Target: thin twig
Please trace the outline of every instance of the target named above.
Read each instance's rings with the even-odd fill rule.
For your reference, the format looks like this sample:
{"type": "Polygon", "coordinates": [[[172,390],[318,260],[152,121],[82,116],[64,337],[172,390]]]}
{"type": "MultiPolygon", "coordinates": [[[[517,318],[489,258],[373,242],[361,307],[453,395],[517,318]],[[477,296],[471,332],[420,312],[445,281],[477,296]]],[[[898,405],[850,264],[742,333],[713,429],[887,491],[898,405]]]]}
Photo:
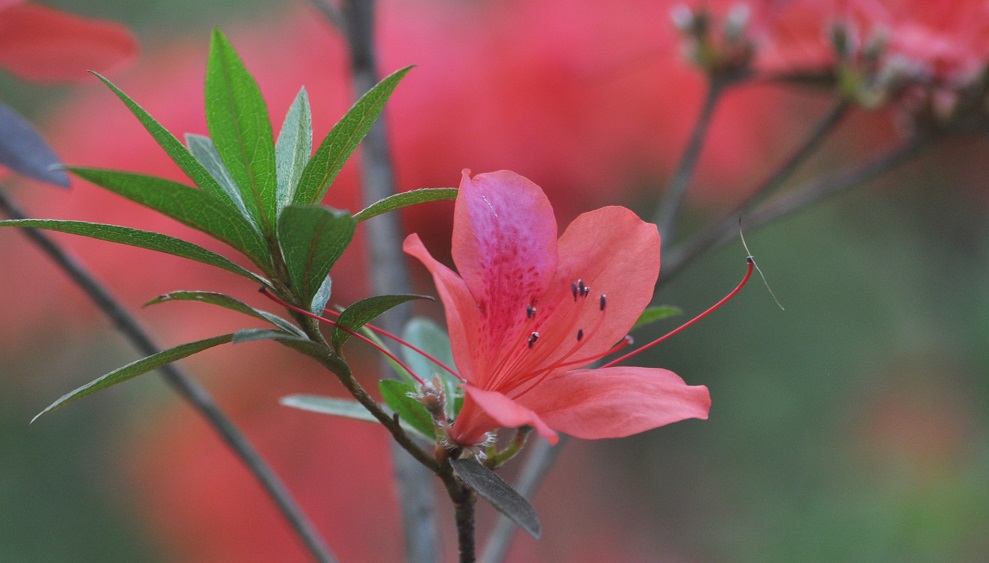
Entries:
{"type": "Polygon", "coordinates": [[[342,11],[328,0],[310,0],[310,2],[321,14],[325,18],[340,31],[343,32],[346,26],[342,11]]]}
{"type": "Polygon", "coordinates": [[[676,221],[690,185],[717,104],[729,84],[727,80],[712,76],[708,82],[707,92],[700,112],[673,177],[669,184],[653,221],[658,225],[661,238],[664,242],[673,235],[676,221]]]}
{"type": "MultiPolygon", "coordinates": [[[[405,536],[406,558],[410,563],[430,563],[438,558],[438,537],[436,519],[436,499],[433,487],[424,485],[433,481],[429,470],[405,454],[397,445],[393,445],[393,461],[401,503],[405,536]]],[[[410,293],[409,273],[400,244],[402,237],[398,213],[389,213],[367,221],[372,284],[375,295],[410,293]]],[[[374,39],[375,0],[345,0],[342,5],[343,26],[349,46],[355,94],[359,96],[371,89],[379,80],[374,39]]],[[[361,157],[363,198],[367,205],[396,193],[394,175],[384,119],[378,119],[363,141],[361,157]]],[[[410,306],[399,306],[380,319],[384,329],[397,334],[411,317],[410,306]]],[[[386,373],[391,373],[390,367],[385,366],[386,373]]]]}
{"type": "MultiPolygon", "coordinates": [[[[248,440],[222,411],[207,391],[175,364],[169,364],[158,369],[166,382],[201,414],[254,476],[276,504],[295,532],[303,541],[314,558],[321,562],[335,562],[336,558],[296,502],[287,488],[248,440]]],[[[87,270],[43,232],[33,228],[23,228],[22,232],[48,256],[97,306],[114,324],[117,328],[142,354],[151,355],[161,351],[131,314],[125,310],[103,285],[94,278],[87,270]]],[[[0,188],[0,211],[13,219],[27,219],[27,215],[0,188]]]]}
{"type": "Polygon", "coordinates": [[[660,283],[666,283],[694,258],[709,250],[729,222],[736,222],[739,215],[749,210],[758,203],[765,200],[779,189],[814,152],[824,140],[837,126],[847,114],[851,105],[849,101],[842,99],[837,102],[815,125],[793,153],[740,203],[724,216],[722,220],[711,225],[704,231],[691,237],[689,241],[674,250],[664,258],[660,283]]]}
{"type": "MultiPolygon", "coordinates": [[[[532,446],[532,451],[527,457],[517,483],[514,487],[523,497],[531,498],[539,487],[550,469],[558,458],[564,446],[570,439],[566,436],[561,436],[559,442],[554,446],[541,439],[532,446]]],[[[485,545],[480,559],[481,563],[500,563],[505,560],[518,527],[506,516],[499,514],[498,519],[485,545]]]]}
{"type": "MultiPolygon", "coordinates": [[[[927,144],[928,138],[916,138],[869,161],[817,180],[810,181],[794,190],[758,205],[745,219],[745,225],[748,230],[761,226],[778,218],[800,210],[831,196],[863,184],[893,169],[915,156],[927,144]]],[[[735,237],[737,232],[737,217],[727,217],[704,233],[704,239],[697,239],[681,248],[674,249],[667,255],[664,271],[678,272],[683,265],[697,257],[701,253],[721,246],[735,237]]],[[[664,285],[670,278],[669,274],[660,279],[659,285],[664,285]]]]}

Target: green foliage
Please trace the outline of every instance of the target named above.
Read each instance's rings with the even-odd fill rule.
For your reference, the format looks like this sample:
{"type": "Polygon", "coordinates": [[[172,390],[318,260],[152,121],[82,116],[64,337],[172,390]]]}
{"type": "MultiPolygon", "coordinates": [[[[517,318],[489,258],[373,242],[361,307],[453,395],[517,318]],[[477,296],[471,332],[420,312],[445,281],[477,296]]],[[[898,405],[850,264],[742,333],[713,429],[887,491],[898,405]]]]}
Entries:
{"type": "Polygon", "coordinates": [[[415,388],[408,383],[392,380],[381,380],[379,384],[379,389],[386,404],[398,414],[401,420],[406,422],[420,433],[424,435],[431,441],[436,440],[432,417],[421,404],[409,395],[416,392],[415,388]]]}
{"type": "Polygon", "coordinates": [[[79,399],[103,389],[149,372],[178,360],[224,343],[232,342],[233,334],[227,334],[178,346],[138,360],[106,374],[64,395],[47,407],[33,418],[32,423],[40,417],[79,399]]]}
{"type": "Polygon", "coordinates": [[[264,279],[232,262],[226,258],[189,242],[162,234],[113,225],[86,222],[40,219],[0,220],[0,227],[9,226],[43,229],[85,236],[96,239],[119,243],[151,250],[185,258],[220,268],[260,283],[267,283],[264,279]]]}
{"type": "Polygon", "coordinates": [[[423,188],[393,195],[378,201],[354,215],[355,219],[360,222],[382,214],[410,206],[429,202],[445,200],[454,200],[458,192],[457,188],[423,188]]]}
{"type": "Polygon", "coordinates": [[[332,336],[332,345],[338,352],[351,335],[348,331],[355,332],[375,318],[394,307],[406,302],[416,299],[432,299],[428,296],[412,295],[383,295],[366,298],[353,304],[342,312],[337,320],[337,325],[332,336]]]}
{"type": "Polygon", "coordinates": [[[285,332],[304,338],[305,334],[289,321],[271,313],[254,308],[235,298],[222,293],[202,291],[177,291],[162,295],[150,301],[145,305],[152,305],[174,301],[192,301],[210,304],[226,308],[270,323],[285,332]]]}
{"type": "Polygon", "coordinates": [[[226,243],[244,254],[265,271],[270,270],[270,260],[267,248],[259,232],[242,217],[234,208],[224,204],[217,198],[205,192],[166,179],[126,172],[85,168],[68,168],[76,175],[144,206],[155,210],[226,243]]]}
{"type": "Polygon", "coordinates": [[[207,67],[205,90],[205,106],[208,129],[218,152],[239,189],[246,208],[262,231],[269,236],[273,236],[277,217],[277,186],[274,141],[268,112],[258,86],[224,35],[218,30],[214,30],[207,67]]]}
{"type": "Polygon", "coordinates": [[[332,129],[322,142],[303,172],[293,203],[302,204],[314,204],[320,202],[340,170],[382,112],[384,105],[398,84],[412,67],[406,67],[384,78],[381,82],[364,94],[332,129]]]}
{"type": "Polygon", "coordinates": [[[277,196],[277,209],[278,213],[293,201],[296,188],[303,171],[308,163],[312,150],[312,118],[306,89],[302,88],[287,113],[276,144],[277,196]]]}
{"type": "MultiPolygon", "coordinates": [[[[449,337],[446,332],[431,320],[424,317],[413,317],[405,327],[402,334],[403,339],[442,362],[452,369],[456,370],[451,348],[449,337]]],[[[418,352],[404,346],[401,351],[404,360],[411,369],[424,378],[438,375],[443,384],[446,400],[447,416],[454,419],[459,412],[458,403],[462,405],[463,399],[462,392],[459,386],[460,380],[432,361],[418,352]]]]}
{"type": "Polygon", "coordinates": [[[222,189],[224,194],[234,205],[245,219],[250,219],[250,215],[247,210],[242,199],[238,188],[222,160],[220,155],[211,139],[205,136],[185,133],[186,143],[191,153],[216,181],[222,189]]]}
{"type": "MultiPolygon", "coordinates": [[[[375,423],[380,422],[364,406],[357,401],[323,396],[297,394],[284,397],[279,401],[283,405],[311,412],[375,423]]],[[[424,440],[436,439],[424,434],[404,420],[400,418],[399,423],[406,432],[414,434],[424,440]]]]}
{"type": "Polygon", "coordinates": [[[495,508],[507,516],[537,540],[541,534],[541,525],[535,510],[529,502],[496,474],[473,458],[465,458],[451,461],[451,465],[459,477],[482,497],[489,501],[495,508]]]}
{"type": "Polygon", "coordinates": [[[670,306],[655,306],[646,308],[634,325],[631,330],[634,330],[648,325],[663,319],[683,313],[679,308],[670,306]]]}
{"type": "Polygon", "coordinates": [[[311,308],[314,300],[328,275],[330,269],[351,241],[357,223],[347,212],[316,206],[289,206],[282,212],[278,228],[278,237],[293,290],[305,305],[311,308]]]}

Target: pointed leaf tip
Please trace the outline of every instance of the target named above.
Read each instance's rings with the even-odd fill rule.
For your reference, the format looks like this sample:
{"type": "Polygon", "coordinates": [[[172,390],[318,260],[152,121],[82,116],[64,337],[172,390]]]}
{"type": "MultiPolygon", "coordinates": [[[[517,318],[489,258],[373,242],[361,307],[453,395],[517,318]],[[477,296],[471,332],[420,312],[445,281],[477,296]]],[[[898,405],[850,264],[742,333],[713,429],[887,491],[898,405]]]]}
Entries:
{"type": "Polygon", "coordinates": [[[450,461],[453,469],[461,479],[481,496],[487,500],[498,510],[508,517],[537,540],[541,534],[541,525],[535,510],[529,502],[495,473],[473,458],[467,458],[450,461]]]}

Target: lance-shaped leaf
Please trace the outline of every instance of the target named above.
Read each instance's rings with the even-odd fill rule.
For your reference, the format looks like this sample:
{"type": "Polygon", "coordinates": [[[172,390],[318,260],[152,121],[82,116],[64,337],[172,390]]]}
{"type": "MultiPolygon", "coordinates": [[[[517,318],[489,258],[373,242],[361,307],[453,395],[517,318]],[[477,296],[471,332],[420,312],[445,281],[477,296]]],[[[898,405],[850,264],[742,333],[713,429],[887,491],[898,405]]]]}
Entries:
{"type": "Polygon", "coordinates": [[[251,225],[231,206],[205,192],[166,179],[125,172],[86,168],[68,168],[71,172],[86,180],[142,205],[148,207],[228,244],[244,254],[256,264],[266,271],[270,268],[267,248],[258,231],[251,225]]]}
{"type": "Polygon", "coordinates": [[[432,299],[428,296],[414,295],[382,295],[362,299],[343,310],[336,322],[338,326],[334,330],[332,337],[332,345],[338,352],[342,346],[351,336],[347,331],[353,332],[358,330],[370,321],[396,306],[415,299],[432,299]]]}
{"type": "Polygon", "coordinates": [[[209,173],[216,181],[222,189],[224,194],[234,205],[247,220],[251,217],[245,206],[238,189],[215,146],[210,138],[202,135],[187,133],[185,137],[189,150],[194,157],[209,173]]]}
{"type": "Polygon", "coordinates": [[[239,343],[252,342],[266,340],[272,340],[287,347],[291,348],[302,354],[315,359],[332,372],[344,378],[352,378],[352,373],[349,367],[341,357],[324,345],[308,339],[299,337],[294,334],[279,330],[261,329],[246,329],[238,331],[233,334],[233,343],[239,343]]]}
{"type": "Polygon", "coordinates": [[[423,435],[430,441],[435,442],[436,438],[432,418],[423,405],[409,396],[410,393],[414,393],[415,389],[407,383],[394,380],[380,380],[379,389],[383,398],[388,406],[399,415],[400,420],[404,421],[417,430],[419,434],[423,435]]]}
{"type": "Polygon", "coordinates": [[[285,118],[276,143],[277,197],[278,211],[291,204],[299,181],[312,152],[312,121],[308,98],[305,88],[302,88],[290,108],[285,118]]]}
{"type": "Polygon", "coordinates": [[[382,112],[385,104],[395,88],[411,67],[406,67],[388,76],[362,96],[331,130],[324,139],[304,170],[294,197],[294,202],[298,204],[311,204],[320,202],[340,170],[382,112]]]}
{"type": "Polygon", "coordinates": [[[482,497],[489,501],[494,507],[512,520],[533,537],[538,539],[541,533],[541,525],[535,510],[529,502],[496,474],[473,458],[451,460],[451,465],[459,477],[482,497]]]}
{"type": "Polygon", "coordinates": [[[305,338],[305,333],[289,321],[271,313],[254,308],[231,296],[222,293],[202,291],[177,291],[162,295],[150,301],[145,305],[152,305],[174,301],[192,301],[210,304],[226,308],[270,323],[281,330],[301,338],[305,338]]]}
{"type": "MultiPolygon", "coordinates": [[[[299,394],[284,397],[279,401],[282,405],[307,411],[334,416],[338,416],[366,422],[381,423],[364,406],[357,401],[332,397],[299,394]]],[[[432,438],[423,434],[400,417],[399,423],[406,432],[411,433],[425,440],[429,440],[432,438]]]]}
{"type": "Polygon", "coordinates": [[[271,126],[267,109],[256,82],[246,69],[238,55],[220,30],[214,30],[208,59],[205,89],[205,110],[210,136],[240,191],[246,207],[266,234],[273,234],[277,216],[275,151],[271,126]]]}
{"type": "Polygon", "coordinates": [[[93,73],[113,91],[152,136],[168,155],[192,181],[206,192],[214,195],[223,200],[229,199],[226,192],[200,162],[183,146],[181,142],[158,122],[139,105],[107,79],[98,73],[93,73]]]}
{"type": "Polygon", "coordinates": [[[669,306],[653,306],[645,309],[634,325],[631,330],[637,329],[666,318],[678,315],[682,313],[680,308],[669,306]]]}
{"type": "Polygon", "coordinates": [[[220,268],[263,284],[267,284],[266,280],[247,270],[220,255],[192,243],[163,234],[114,225],[76,221],[37,219],[0,221],[0,227],[6,226],[36,228],[68,233],[106,241],[119,243],[182,257],[220,268]]]}
{"type": "Polygon", "coordinates": [[[181,359],[232,340],[234,334],[226,334],[178,346],[138,360],[104,375],[82,386],[63,396],[47,407],[33,418],[31,422],[46,414],[64,406],[69,403],[106,388],[149,372],[181,359]]]}
{"type": "Polygon", "coordinates": [[[456,199],[458,191],[456,188],[423,188],[393,195],[378,201],[354,215],[355,219],[360,222],[382,214],[406,207],[429,202],[456,199]]]}
{"type": "Polygon", "coordinates": [[[59,159],[30,123],[7,105],[0,103],[0,164],[22,175],[41,181],[63,187],[69,187],[69,178],[63,170],[51,168],[60,164],[59,159]]]}
{"type": "Polygon", "coordinates": [[[289,206],[283,211],[279,221],[278,237],[293,289],[308,307],[312,306],[313,299],[319,291],[332,266],[349,244],[353,236],[357,222],[347,212],[316,206],[289,206]]]}

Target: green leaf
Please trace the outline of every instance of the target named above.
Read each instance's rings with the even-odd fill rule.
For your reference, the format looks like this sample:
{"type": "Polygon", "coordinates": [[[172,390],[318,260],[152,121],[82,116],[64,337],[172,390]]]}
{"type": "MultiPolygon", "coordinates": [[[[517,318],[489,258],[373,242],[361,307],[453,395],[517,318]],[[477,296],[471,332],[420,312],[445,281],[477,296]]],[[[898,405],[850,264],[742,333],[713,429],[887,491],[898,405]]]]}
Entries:
{"type": "Polygon", "coordinates": [[[423,203],[445,200],[455,200],[458,192],[457,188],[424,188],[396,194],[380,200],[364,209],[354,216],[357,221],[361,222],[376,216],[399,209],[423,203]]]}
{"type": "Polygon", "coordinates": [[[245,206],[238,189],[211,139],[205,136],[188,133],[185,136],[189,150],[196,159],[209,173],[215,179],[222,189],[225,195],[247,220],[251,218],[245,206]]]}
{"type": "Polygon", "coordinates": [[[348,213],[318,206],[289,206],[283,210],[279,222],[278,237],[293,289],[301,300],[311,308],[315,297],[319,292],[332,266],[349,244],[353,236],[357,222],[348,213]]]}
{"type": "Polygon", "coordinates": [[[153,305],[173,301],[193,301],[206,303],[226,308],[270,323],[280,329],[301,338],[305,338],[305,333],[289,321],[271,313],[254,308],[231,296],[221,293],[202,291],[176,291],[159,296],[145,305],[153,305]]]}
{"type": "Polygon", "coordinates": [[[266,280],[232,262],[226,258],[189,242],[162,234],[153,232],[138,230],[120,226],[88,222],[38,219],[0,221],[0,227],[8,226],[36,228],[68,233],[106,241],[119,243],[164,253],[196,261],[223,269],[262,284],[267,284],[266,280]]]}
{"type": "Polygon", "coordinates": [[[278,212],[293,202],[294,194],[303,170],[307,164],[312,153],[312,122],[310,108],[306,90],[302,88],[288,111],[279,134],[276,147],[277,191],[278,212]]]}
{"type": "Polygon", "coordinates": [[[680,308],[669,306],[653,306],[645,309],[631,329],[634,330],[672,316],[683,314],[680,308]]]}
{"type": "Polygon", "coordinates": [[[312,204],[320,202],[344,164],[370,129],[381,113],[386,102],[398,84],[412,67],[406,67],[388,76],[362,96],[331,130],[320,145],[304,170],[293,201],[298,204],[312,204]]]}
{"type": "MultiPolygon", "coordinates": [[[[452,369],[456,370],[449,338],[445,331],[432,321],[424,317],[415,317],[407,323],[402,333],[402,338],[414,346],[438,359],[452,369]]],[[[447,415],[453,419],[457,413],[455,408],[460,380],[418,352],[407,347],[402,347],[401,352],[404,360],[409,367],[422,377],[426,378],[434,374],[440,375],[447,401],[447,415]]]]}
{"type": "Polygon", "coordinates": [[[323,281],[320,287],[312,299],[311,306],[311,312],[318,315],[322,316],[332,293],[332,277],[327,276],[323,281]]]}
{"type": "MultiPolygon", "coordinates": [[[[298,394],[284,397],[279,401],[282,405],[317,413],[344,417],[367,422],[380,423],[363,405],[356,401],[331,397],[298,394]]],[[[399,423],[406,432],[414,434],[424,440],[436,440],[423,434],[400,417],[399,423]]]]}
{"type": "Polygon", "coordinates": [[[332,350],[322,344],[313,341],[306,338],[301,338],[285,331],[265,329],[245,329],[233,333],[233,343],[241,343],[265,340],[272,340],[293,349],[302,354],[315,359],[332,372],[342,377],[349,378],[353,376],[349,367],[340,356],[334,354],[332,350]]]}
{"type": "Polygon", "coordinates": [[[182,144],[179,140],[175,137],[140,106],[107,79],[98,73],[93,73],[115,93],[169,156],[192,181],[206,192],[216,196],[223,201],[229,199],[224,190],[204,167],[182,144]]]}
{"type": "Polygon", "coordinates": [[[419,402],[409,396],[409,393],[414,393],[415,389],[406,383],[394,380],[380,380],[379,387],[382,397],[391,409],[398,413],[401,420],[406,422],[420,433],[425,435],[431,441],[436,441],[432,417],[419,402]]]}
{"type": "Polygon", "coordinates": [[[416,299],[432,299],[428,296],[412,295],[383,295],[362,299],[343,310],[337,320],[337,326],[332,335],[332,345],[338,352],[351,335],[344,329],[348,329],[352,332],[356,331],[375,318],[394,307],[403,303],[416,299]]]}
{"type": "Polygon", "coordinates": [[[144,206],[148,207],[228,244],[244,254],[266,272],[271,268],[267,247],[257,230],[244,219],[234,208],[205,192],[166,179],[126,172],[86,168],[68,168],[76,175],[144,206]]]}
{"type": "Polygon", "coordinates": [[[230,342],[233,337],[231,333],[178,346],[152,355],[136,361],[104,375],[86,384],[63,396],[47,407],[32,419],[32,423],[40,417],[79,399],[103,389],[149,372],[176,361],[221,344],[230,342]]]}
{"type": "Polygon", "coordinates": [[[207,66],[205,97],[206,118],[210,135],[232,178],[239,188],[246,207],[264,233],[273,235],[277,218],[275,149],[268,111],[256,82],[246,69],[241,60],[221,31],[214,29],[207,66]]]}
{"type": "Polygon", "coordinates": [[[529,502],[496,474],[473,458],[465,458],[450,461],[453,469],[461,479],[481,496],[487,500],[499,511],[503,513],[536,539],[540,538],[541,530],[541,525],[535,510],[529,502]]]}

